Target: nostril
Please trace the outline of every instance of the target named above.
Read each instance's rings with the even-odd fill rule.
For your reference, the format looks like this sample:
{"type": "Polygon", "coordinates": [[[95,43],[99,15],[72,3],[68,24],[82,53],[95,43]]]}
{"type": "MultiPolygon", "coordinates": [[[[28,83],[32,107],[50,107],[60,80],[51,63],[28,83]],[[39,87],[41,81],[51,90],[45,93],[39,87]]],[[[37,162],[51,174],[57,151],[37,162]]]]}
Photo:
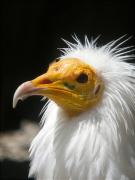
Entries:
{"type": "Polygon", "coordinates": [[[43,79],[39,82],[42,84],[48,84],[52,83],[52,81],[46,78],[47,79],[43,79]]]}
{"type": "Polygon", "coordinates": [[[58,71],[60,69],[58,67],[54,67],[54,71],[58,71]]]}

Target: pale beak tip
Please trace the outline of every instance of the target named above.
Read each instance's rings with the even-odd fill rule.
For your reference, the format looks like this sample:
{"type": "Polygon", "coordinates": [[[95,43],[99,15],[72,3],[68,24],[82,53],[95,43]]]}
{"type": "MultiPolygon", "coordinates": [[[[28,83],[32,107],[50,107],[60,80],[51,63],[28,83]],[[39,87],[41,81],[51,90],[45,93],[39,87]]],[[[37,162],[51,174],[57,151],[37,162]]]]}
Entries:
{"type": "Polygon", "coordinates": [[[12,106],[14,110],[17,104],[18,100],[18,98],[16,96],[16,92],[15,92],[13,97],[13,101],[12,106]]]}
{"type": "Polygon", "coordinates": [[[13,98],[13,103],[12,106],[14,110],[18,102],[18,99],[13,98]]]}
{"type": "Polygon", "coordinates": [[[14,110],[17,104],[14,100],[12,106],[13,108],[14,110]]]}
{"type": "Polygon", "coordinates": [[[14,99],[13,100],[12,106],[14,110],[15,108],[17,103],[16,103],[14,99]]]}
{"type": "Polygon", "coordinates": [[[19,97],[18,98],[15,91],[15,93],[13,99],[13,104],[12,105],[13,109],[15,109],[19,100],[23,100],[19,97]]]}
{"type": "Polygon", "coordinates": [[[15,108],[19,100],[23,100],[29,96],[27,93],[28,92],[31,90],[32,90],[33,87],[30,81],[28,81],[24,83],[19,86],[15,92],[13,98],[13,105],[12,103],[13,108],[15,108]]]}

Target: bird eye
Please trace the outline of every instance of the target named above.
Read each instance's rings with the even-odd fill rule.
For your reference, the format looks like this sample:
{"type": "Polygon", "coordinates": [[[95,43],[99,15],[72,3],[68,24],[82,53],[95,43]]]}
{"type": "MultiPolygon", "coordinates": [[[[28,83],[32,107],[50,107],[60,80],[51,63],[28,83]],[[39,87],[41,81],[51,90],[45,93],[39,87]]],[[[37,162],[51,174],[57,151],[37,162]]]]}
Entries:
{"type": "Polygon", "coordinates": [[[77,77],[76,81],[80,83],[86,83],[88,80],[88,75],[84,73],[82,73],[77,77]]]}

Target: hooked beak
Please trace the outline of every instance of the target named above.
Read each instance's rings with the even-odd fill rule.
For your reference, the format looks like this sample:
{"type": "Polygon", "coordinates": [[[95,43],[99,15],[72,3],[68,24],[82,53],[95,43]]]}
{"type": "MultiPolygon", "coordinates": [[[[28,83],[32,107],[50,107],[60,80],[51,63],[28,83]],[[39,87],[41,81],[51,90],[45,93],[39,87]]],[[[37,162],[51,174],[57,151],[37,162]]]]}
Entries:
{"type": "Polygon", "coordinates": [[[40,95],[42,96],[44,95],[42,91],[44,91],[44,92],[48,89],[47,86],[47,85],[52,82],[47,78],[46,79],[46,74],[44,74],[40,76],[31,81],[28,81],[21,84],[17,89],[14,94],[13,99],[13,108],[15,108],[19,100],[23,100],[30,96],[36,95],[40,95]]]}
{"type": "Polygon", "coordinates": [[[53,81],[49,80],[48,76],[45,74],[44,74],[40,76],[31,81],[29,81],[25,82],[18,87],[14,94],[13,101],[13,108],[15,108],[19,100],[23,100],[30,96],[36,95],[40,96],[44,96],[49,98],[55,101],[57,104],[64,105],[65,98],[65,94],[66,96],[69,100],[71,96],[75,96],[71,91],[67,90],[62,82],[63,81],[53,81]]]}
{"type": "Polygon", "coordinates": [[[23,100],[30,96],[35,95],[41,95],[37,93],[39,92],[38,91],[42,89],[43,88],[38,88],[34,87],[31,81],[26,81],[28,82],[25,82],[18,87],[14,94],[13,101],[13,108],[15,108],[19,100],[23,100]]]}

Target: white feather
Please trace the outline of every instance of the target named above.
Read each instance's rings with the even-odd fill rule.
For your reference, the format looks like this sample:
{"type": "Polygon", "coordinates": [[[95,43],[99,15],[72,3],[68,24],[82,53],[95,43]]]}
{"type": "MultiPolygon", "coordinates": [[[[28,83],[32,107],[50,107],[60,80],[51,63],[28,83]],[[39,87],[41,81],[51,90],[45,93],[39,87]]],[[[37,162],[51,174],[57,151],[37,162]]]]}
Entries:
{"type": "Polygon", "coordinates": [[[125,61],[134,58],[133,54],[127,54],[133,50],[128,47],[121,48],[121,45],[129,39],[127,39],[121,42],[122,37],[102,47],[97,47],[96,44],[97,39],[89,42],[87,37],[85,37],[85,45],[82,45],[78,38],[74,37],[76,43],[74,44],[64,40],[69,47],[62,50],[64,53],[60,59],[70,57],[78,58],[91,65],[102,79],[105,85],[104,93],[101,101],[97,106],[75,117],[69,119],[60,107],[57,106],[54,102],[50,102],[42,118],[42,122],[43,126],[38,134],[32,143],[30,150],[31,165],[30,172],[30,176],[34,176],[39,180],[108,180],[135,180],[135,122],[134,118],[135,102],[135,77],[134,66],[125,61]]]}

